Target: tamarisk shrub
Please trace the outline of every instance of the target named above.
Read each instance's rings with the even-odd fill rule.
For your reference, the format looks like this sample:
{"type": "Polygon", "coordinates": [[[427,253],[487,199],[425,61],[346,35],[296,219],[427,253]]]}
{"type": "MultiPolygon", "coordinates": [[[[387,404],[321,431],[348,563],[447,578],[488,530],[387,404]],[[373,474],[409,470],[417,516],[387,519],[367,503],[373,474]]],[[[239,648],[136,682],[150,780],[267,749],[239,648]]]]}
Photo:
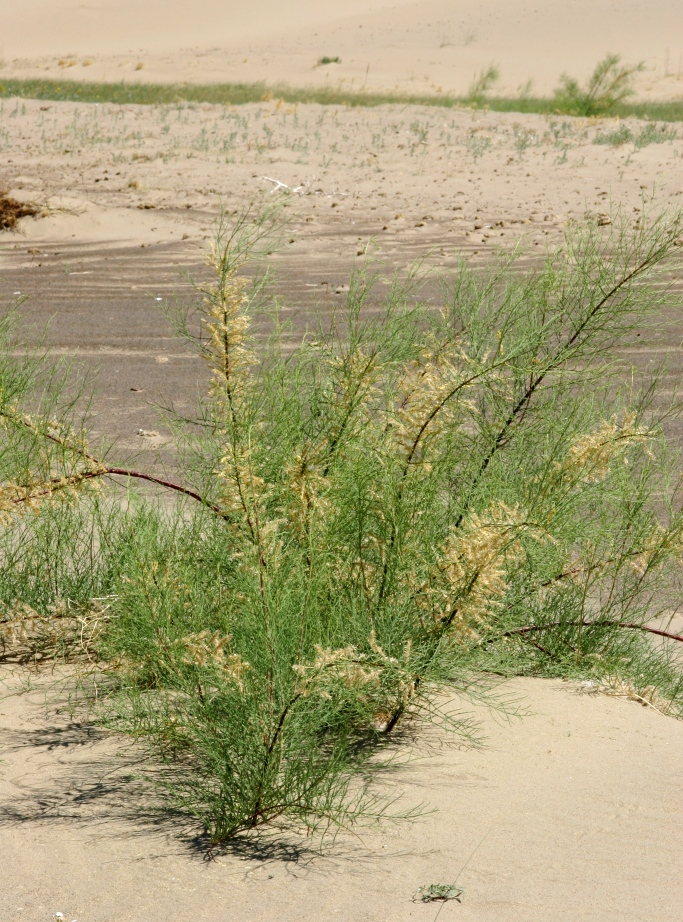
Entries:
{"type": "Polygon", "coordinates": [[[631,331],[659,319],[674,299],[662,280],[683,229],[680,214],[666,214],[633,228],[617,216],[608,228],[575,227],[537,269],[521,269],[512,254],[475,273],[464,265],[443,280],[438,304],[426,297],[417,274],[384,283],[366,267],[353,274],[346,304],[295,345],[262,288],[244,273],[261,248],[271,216],[244,215],[232,228],[221,220],[208,260],[212,281],[200,287],[199,322],[176,316],[176,324],[207,362],[210,384],[193,425],[176,422],[182,484],[99,461],[53,399],[54,381],[45,383],[36,413],[23,408],[36,374],[6,357],[1,370],[2,466],[2,599],[45,611],[61,599],[109,598],[91,641],[106,691],[103,720],[147,742],[171,802],[201,820],[215,843],[265,823],[340,824],[384,815],[390,808],[370,784],[389,742],[406,721],[434,718],[445,689],[464,695],[491,673],[587,677],[629,688],[671,715],[681,714],[681,673],[671,649],[677,638],[660,623],[673,613],[683,550],[677,455],[666,445],[662,425],[673,410],[659,398],[656,377],[639,387],[615,365],[614,349],[631,331]],[[172,511],[135,487],[144,477],[174,492],[180,502],[172,511]],[[123,510],[106,489],[92,488],[126,475],[131,502],[123,510]],[[256,314],[271,324],[267,343],[252,335],[256,314]]]}

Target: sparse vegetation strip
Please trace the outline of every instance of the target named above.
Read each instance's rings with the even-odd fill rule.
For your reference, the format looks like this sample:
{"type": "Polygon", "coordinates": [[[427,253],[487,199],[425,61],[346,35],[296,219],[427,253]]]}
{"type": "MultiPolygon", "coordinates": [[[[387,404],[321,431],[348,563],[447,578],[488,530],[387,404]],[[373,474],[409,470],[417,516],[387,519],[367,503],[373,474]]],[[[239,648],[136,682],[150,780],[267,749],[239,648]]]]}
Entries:
{"type": "MultiPolygon", "coordinates": [[[[149,105],[166,105],[188,103],[203,103],[233,106],[276,99],[289,103],[374,107],[382,105],[413,105],[449,108],[465,107],[486,108],[492,111],[555,115],[581,115],[573,101],[564,102],[554,97],[499,97],[478,92],[460,98],[443,94],[418,94],[358,92],[326,87],[297,88],[285,85],[249,84],[209,84],[94,83],[59,80],[29,79],[0,79],[0,98],[17,98],[73,102],[149,105]]],[[[658,121],[683,121],[683,102],[675,100],[662,102],[641,102],[628,100],[613,104],[605,114],[622,118],[630,117],[658,121]]]]}

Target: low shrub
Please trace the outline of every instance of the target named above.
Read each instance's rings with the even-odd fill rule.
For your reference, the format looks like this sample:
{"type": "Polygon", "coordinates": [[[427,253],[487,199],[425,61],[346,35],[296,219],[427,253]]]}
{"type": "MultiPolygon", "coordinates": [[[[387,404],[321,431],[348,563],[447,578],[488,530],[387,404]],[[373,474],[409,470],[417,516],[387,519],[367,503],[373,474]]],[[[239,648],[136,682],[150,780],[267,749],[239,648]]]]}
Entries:
{"type": "MultiPolygon", "coordinates": [[[[666,445],[661,424],[671,409],[658,402],[656,377],[639,388],[616,372],[612,350],[630,331],[656,319],[671,298],[660,281],[683,228],[679,215],[572,230],[539,269],[523,269],[504,256],[485,273],[462,267],[445,278],[436,304],[416,274],[384,282],[366,266],[354,273],[345,307],[321,320],[294,348],[278,313],[243,271],[264,240],[268,220],[244,216],[231,228],[221,221],[209,259],[213,281],[202,287],[199,317],[175,316],[176,326],[206,361],[212,378],[193,424],[175,423],[183,482],[146,476],[179,498],[173,509],[145,493],[140,473],[128,471],[126,504],[103,485],[127,474],[96,455],[75,419],[77,403],[62,404],[61,378],[29,355],[20,361],[7,319],[0,374],[1,468],[0,593],[6,656],[29,609],[45,621],[67,609],[87,626],[87,644],[65,635],[65,652],[89,657],[98,676],[99,718],[147,743],[170,801],[200,820],[215,843],[266,823],[343,824],[392,812],[370,785],[396,733],[411,721],[442,718],[443,692],[476,695],[492,675],[572,676],[631,692],[667,713],[681,716],[683,689],[666,622],[676,603],[683,549],[677,457],[666,445]],[[273,331],[267,343],[253,341],[254,315],[273,331]]],[[[451,729],[467,736],[469,724],[450,720],[451,729]]]]}
{"type": "Polygon", "coordinates": [[[643,64],[631,65],[622,64],[620,55],[609,54],[597,64],[585,87],[581,87],[575,78],[563,75],[554,95],[554,100],[558,110],[566,114],[588,117],[607,114],[624,103],[634,95],[633,77],[643,69],[643,64]]]}

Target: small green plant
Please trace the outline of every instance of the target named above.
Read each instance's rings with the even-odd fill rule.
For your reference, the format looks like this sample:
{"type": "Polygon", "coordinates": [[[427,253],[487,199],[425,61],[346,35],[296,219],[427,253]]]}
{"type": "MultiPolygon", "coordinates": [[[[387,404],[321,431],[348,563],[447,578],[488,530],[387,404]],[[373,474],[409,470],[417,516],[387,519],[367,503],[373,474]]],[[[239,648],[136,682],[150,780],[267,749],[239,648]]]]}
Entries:
{"type": "Polygon", "coordinates": [[[609,132],[600,132],[593,138],[593,143],[597,145],[607,145],[617,147],[633,141],[633,133],[626,125],[622,125],[615,129],[609,132]]]}
{"type": "Polygon", "coordinates": [[[620,55],[609,54],[597,64],[591,76],[584,87],[580,86],[577,80],[564,74],[553,98],[558,111],[567,114],[588,117],[607,114],[623,103],[634,95],[633,77],[643,69],[644,64],[630,65],[622,64],[620,55]]]}
{"type": "Polygon", "coordinates": [[[332,64],[341,64],[341,58],[337,56],[323,56],[318,59],[317,66],[322,66],[332,64]]]}
{"type": "Polygon", "coordinates": [[[658,125],[650,123],[641,128],[639,132],[635,134],[631,129],[624,125],[610,132],[599,132],[593,139],[594,144],[603,144],[613,146],[620,146],[627,143],[633,143],[636,150],[647,146],[653,143],[663,143],[678,139],[677,129],[669,128],[665,125],[658,125]]]}
{"type": "Polygon", "coordinates": [[[465,102],[471,105],[479,106],[483,105],[490,90],[499,79],[500,75],[498,67],[492,64],[487,68],[482,70],[473,79],[469,87],[465,98],[465,102]]]}
{"type": "Polygon", "coordinates": [[[425,147],[428,143],[429,129],[429,123],[427,122],[422,123],[418,120],[416,120],[410,124],[410,131],[415,140],[411,145],[411,150],[421,146],[425,147]]]}
{"type": "Polygon", "coordinates": [[[524,153],[533,142],[535,138],[535,132],[527,129],[522,129],[518,126],[514,126],[514,145],[520,160],[522,160],[524,153]]]}
{"type": "Polygon", "coordinates": [[[463,889],[454,884],[429,884],[431,885],[420,887],[417,892],[417,895],[422,902],[432,902],[439,901],[443,902],[451,900],[459,901],[464,892],[463,889]]]}
{"type": "Polygon", "coordinates": [[[448,901],[453,900],[460,902],[465,892],[464,888],[458,887],[458,882],[461,876],[489,834],[490,830],[483,837],[474,849],[458,873],[453,883],[447,884],[431,884],[427,886],[423,886],[418,889],[416,896],[423,902],[440,902],[441,904],[435,916],[434,922],[438,920],[444,903],[448,901]]]}
{"type": "Polygon", "coordinates": [[[437,922],[445,903],[452,900],[460,903],[464,894],[464,890],[455,884],[431,884],[419,888],[416,895],[419,900],[426,903],[437,902],[441,904],[434,918],[434,922],[437,922]]]}
{"type": "Polygon", "coordinates": [[[642,148],[654,143],[663,143],[675,140],[679,137],[677,130],[673,128],[669,129],[664,125],[658,125],[650,123],[644,126],[637,135],[634,136],[634,144],[636,149],[642,148]]]}
{"type": "Polygon", "coordinates": [[[658,402],[656,374],[643,385],[619,384],[612,357],[616,345],[672,303],[661,276],[683,228],[680,214],[630,221],[574,229],[538,270],[525,270],[505,256],[486,273],[461,268],[444,280],[436,305],[417,273],[385,283],[365,265],[352,277],[346,304],[295,345],[265,287],[245,270],[267,248],[273,216],[248,214],[218,227],[196,313],[172,316],[177,330],[205,361],[210,383],[194,420],[173,422],[182,477],[171,479],[113,463],[89,442],[67,374],[38,353],[21,356],[10,313],[0,321],[0,658],[79,657],[97,678],[96,713],[101,721],[146,743],[168,801],[200,821],[215,844],[268,823],[312,828],[375,819],[397,810],[373,793],[372,781],[394,751],[396,731],[411,721],[437,719],[468,740],[473,728],[439,711],[443,693],[483,694],[491,673],[573,677],[637,696],[666,714],[683,715],[683,677],[669,646],[682,639],[651,619],[671,611],[680,593],[683,533],[675,455],[666,445],[662,423],[674,411],[658,402]],[[134,486],[152,483],[178,498],[174,508],[134,486]],[[116,481],[129,487],[125,505],[116,493],[116,481]],[[271,330],[267,341],[255,340],[254,327],[271,330]]]}
{"type": "Polygon", "coordinates": [[[472,133],[465,138],[465,145],[472,155],[475,163],[491,146],[491,138],[487,136],[483,136],[477,133],[472,133]]]}

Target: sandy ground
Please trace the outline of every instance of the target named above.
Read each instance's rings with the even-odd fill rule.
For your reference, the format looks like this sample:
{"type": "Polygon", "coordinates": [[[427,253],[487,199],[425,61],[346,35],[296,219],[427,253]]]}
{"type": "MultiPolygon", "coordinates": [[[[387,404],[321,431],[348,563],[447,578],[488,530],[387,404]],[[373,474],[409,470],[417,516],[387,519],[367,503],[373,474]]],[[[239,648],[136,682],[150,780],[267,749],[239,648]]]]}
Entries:
{"type": "MultiPolygon", "coordinates": [[[[7,300],[19,293],[30,298],[22,309],[39,327],[50,321],[48,339],[58,353],[78,353],[89,365],[101,367],[96,430],[119,438],[119,448],[134,452],[149,446],[136,430],[164,432],[149,405],[171,402],[186,412],[202,379],[200,363],[175,340],[159,308],[193,295],[181,272],[202,276],[202,260],[220,207],[233,214],[254,201],[266,205],[280,199],[288,222],[281,248],[268,259],[295,336],[300,334],[312,304],[341,303],[351,270],[367,253],[384,270],[402,270],[426,254],[432,267],[448,271],[461,257],[483,266],[495,248],[523,245],[527,262],[543,257],[547,244],[558,241],[571,221],[596,220],[618,208],[635,224],[646,210],[680,205],[683,186],[683,125],[655,127],[652,143],[614,146],[594,142],[625,125],[642,139],[643,124],[412,107],[365,109],[284,105],[275,101],[236,108],[203,105],[150,108],[27,101],[0,101],[0,186],[16,198],[41,204],[47,217],[22,219],[17,230],[0,235],[0,296],[7,300]]],[[[627,343],[624,355],[642,366],[668,355],[670,391],[680,372],[680,350],[673,350],[669,333],[627,343]]]]}
{"type": "MultiPolygon", "coordinates": [[[[419,821],[339,837],[316,852],[304,841],[239,842],[210,861],[196,831],[178,819],[160,817],[149,811],[136,774],[136,754],[56,708],[53,695],[39,679],[34,692],[0,700],[0,743],[5,764],[0,767],[0,842],[2,919],[49,922],[57,911],[78,922],[161,922],[172,918],[205,922],[401,922],[407,920],[433,922],[439,906],[412,900],[419,886],[456,881],[465,891],[462,901],[444,904],[439,922],[672,922],[680,918],[683,890],[679,868],[683,837],[683,806],[678,781],[683,754],[683,725],[625,700],[590,696],[556,681],[518,680],[509,685],[508,694],[522,705],[527,716],[506,721],[481,712],[484,748],[464,750],[441,744],[430,734],[421,737],[410,761],[392,777],[390,791],[403,794],[403,806],[422,804],[426,812],[419,821]]],[[[3,672],[5,689],[26,678],[3,672]]]]}
{"type": "MultiPolygon", "coordinates": [[[[316,304],[327,310],[343,301],[350,269],[369,253],[383,272],[401,271],[427,253],[430,266],[447,271],[461,258],[483,267],[496,248],[524,247],[523,265],[532,265],[573,221],[601,221],[617,207],[635,224],[648,207],[680,206],[683,189],[683,125],[644,135],[642,124],[626,123],[636,140],[619,146],[594,143],[624,123],[405,107],[359,110],[283,105],[276,100],[234,109],[216,106],[120,107],[9,100],[0,103],[0,190],[43,207],[43,217],[21,219],[17,230],[0,232],[0,304],[22,295],[29,340],[50,320],[47,339],[56,353],[100,371],[93,421],[96,434],[116,439],[117,457],[165,458],[166,430],[154,406],[170,404],[188,413],[205,379],[201,364],[174,338],[159,308],[194,297],[185,273],[202,277],[202,258],[220,207],[234,214],[250,203],[281,202],[289,223],[280,249],[268,259],[295,340],[316,304]]],[[[420,736],[414,751],[422,756],[390,779],[408,804],[423,802],[437,811],[417,823],[339,838],[318,855],[299,842],[242,844],[208,863],[196,830],[151,812],[135,775],[137,753],[62,712],[40,681],[32,693],[0,699],[0,919],[49,922],[56,911],[80,922],[159,922],[170,918],[233,922],[434,920],[438,907],[410,901],[419,886],[459,879],[465,899],[445,905],[439,918],[494,922],[672,922],[680,917],[683,823],[680,784],[683,725],[630,701],[590,696],[560,683],[518,680],[509,687],[529,713],[508,723],[482,712],[486,745],[477,751],[449,748],[431,732],[420,736]]],[[[343,12],[312,0],[192,3],[171,2],[4,0],[0,38],[3,75],[58,75],[94,79],[328,81],[377,89],[463,92],[474,72],[496,60],[510,93],[532,76],[540,93],[550,90],[563,70],[584,76],[608,49],[647,63],[638,92],[662,98],[680,95],[681,14],[673,0],[502,2],[454,3],[347,0],[343,12]],[[320,54],[340,55],[343,64],[314,69],[320,54]]],[[[665,394],[680,381],[683,321],[670,330],[633,335],[620,356],[647,375],[650,362],[668,358],[665,394]]],[[[27,678],[4,670],[2,694],[27,678]]],[[[672,284],[683,289],[679,264],[672,284]]]]}
{"type": "Polygon", "coordinates": [[[619,53],[632,62],[643,61],[646,67],[637,84],[641,98],[677,98],[683,93],[683,14],[678,0],[463,0],[349,0],[342,5],[318,0],[251,0],[250,4],[231,0],[88,0],[3,0],[0,54],[7,76],[62,76],[71,79],[219,82],[228,81],[329,85],[358,89],[465,94],[475,74],[494,63],[500,68],[499,93],[516,94],[531,80],[534,93],[549,94],[564,71],[583,79],[607,52],[619,53]],[[315,67],[324,55],[341,58],[341,64],[315,67]]]}

